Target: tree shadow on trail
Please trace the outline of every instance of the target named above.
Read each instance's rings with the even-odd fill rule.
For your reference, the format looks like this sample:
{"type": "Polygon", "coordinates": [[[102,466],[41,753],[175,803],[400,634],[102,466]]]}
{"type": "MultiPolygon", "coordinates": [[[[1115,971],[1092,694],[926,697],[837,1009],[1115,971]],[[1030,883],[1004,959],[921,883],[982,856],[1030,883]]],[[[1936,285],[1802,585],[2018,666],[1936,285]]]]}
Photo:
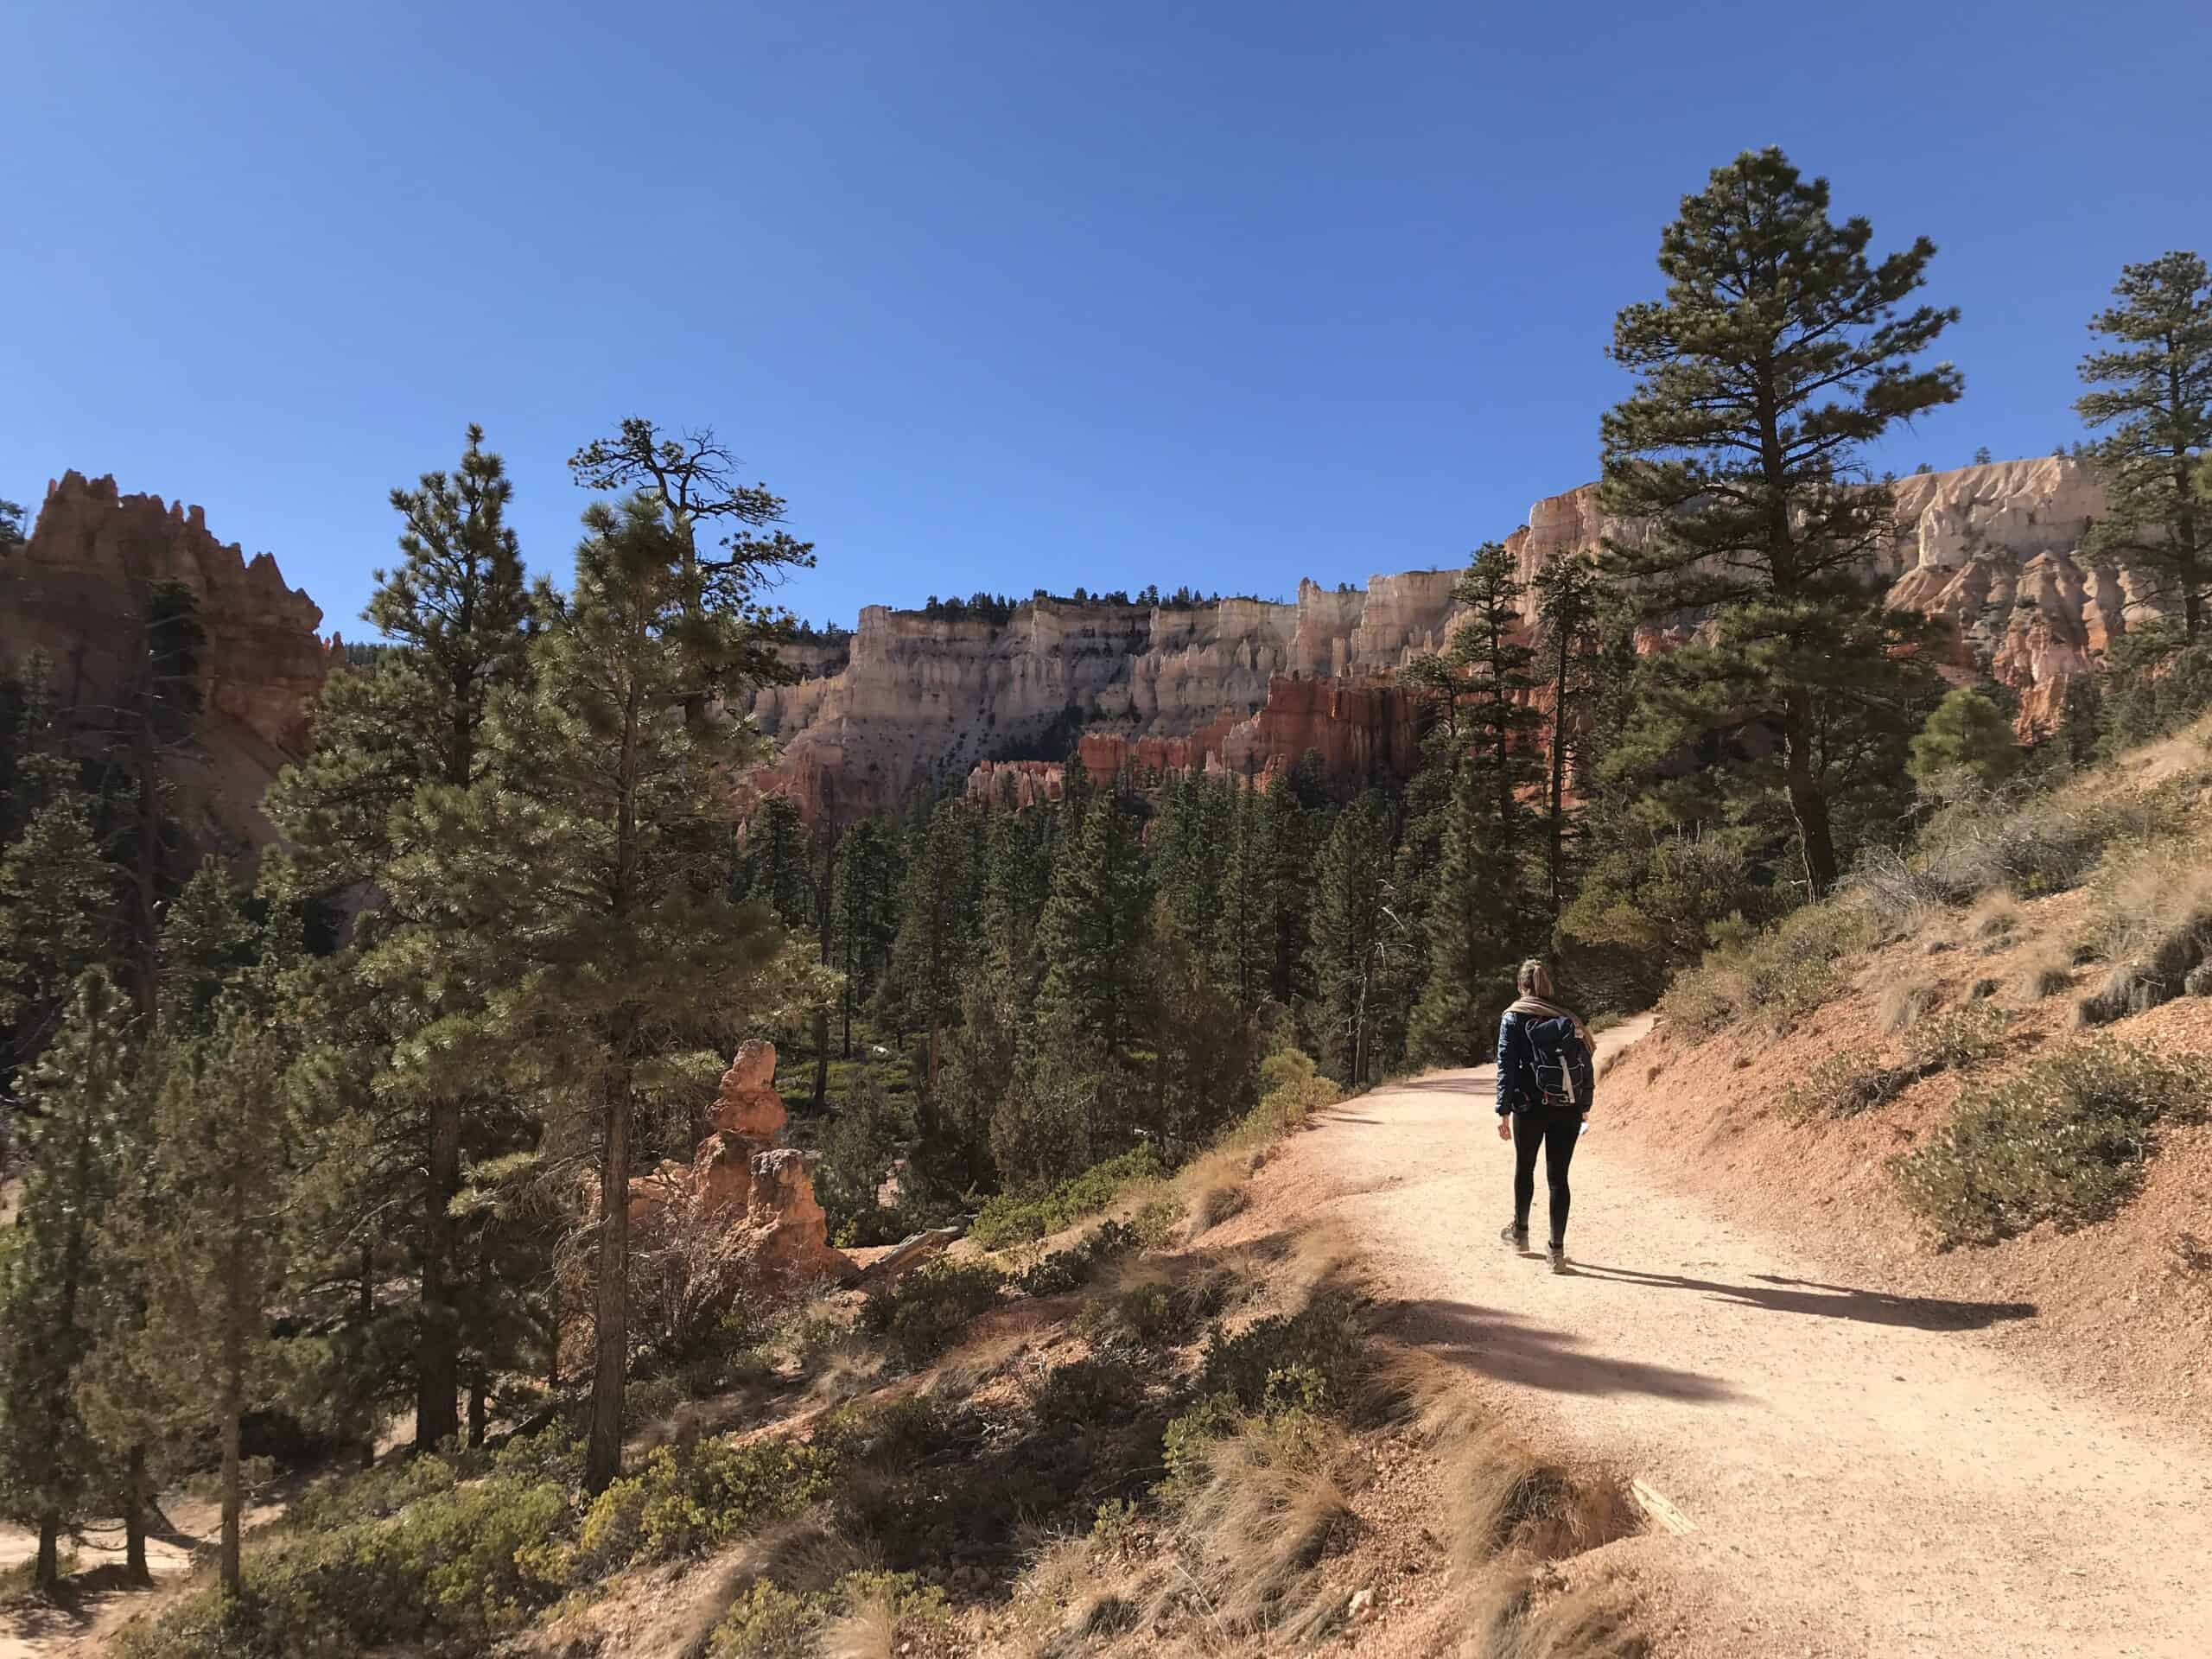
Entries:
{"type": "Polygon", "coordinates": [[[1510,1313],[1441,1299],[1404,1300],[1383,1304],[1384,1326],[1403,1340],[1448,1362],[1495,1379],[1566,1394],[1600,1396],[1639,1394],[1698,1404],[1720,1404],[1740,1397],[1738,1390],[1724,1380],[1707,1374],[1589,1351],[1580,1338],[1533,1325],[1510,1313]]]}
{"type": "Polygon", "coordinates": [[[1576,1273],[1592,1279],[1631,1286],[1701,1292],[1710,1300],[1768,1310],[1936,1332],[1984,1329],[2001,1322],[2035,1318],[2040,1310],[2034,1303],[1960,1301],[1892,1294],[1770,1274],[1754,1274],[1751,1283],[1734,1283],[1576,1262],[1576,1273]]]}

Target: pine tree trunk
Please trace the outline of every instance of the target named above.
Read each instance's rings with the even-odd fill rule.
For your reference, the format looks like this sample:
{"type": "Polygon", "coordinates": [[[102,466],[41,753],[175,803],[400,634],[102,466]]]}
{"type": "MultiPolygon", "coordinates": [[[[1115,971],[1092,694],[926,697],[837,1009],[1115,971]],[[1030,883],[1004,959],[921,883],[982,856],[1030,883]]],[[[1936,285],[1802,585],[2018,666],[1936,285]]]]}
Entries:
{"type": "Polygon", "coordinates": [[[452,1297],[450,1274],[454,1255],[454,1224],[449,1208],[460,1185],[461,1112],[458,1101],[440,1098],[430,1105],[421,1288],[423,1314],[417,1353],[416,1447],[426,1452],[459,1433],[457,1409],[459,1329],[452,1297]]]}
{"type": "Polygon", "coordinates": [[[825,1108],[829,1068],[828,1013],[826,1009],[817,1008],[813,1015],[812,1032],[816,1058],[815,1076],[811,1103],[814,1110],[820,1112],[825,1108]]]}
{"type": "MultiPolygon", "coordinates": [[[[618,1060],[607,1080],[601,1112],[601,1205],[594,1330],[594,1370],[585,1480],[588,1493],[602,1492],[620,1473],[622,1450],[623,1398],[626,1366],[629,1146],[632,1106],[626,1072],[618,1060]]],[[[618,1033],[613,1046],[618,1056],[627,1051],[628,1033],[618,1033]]]]}
{"type": "Polygon", "coordinates": [[[127,1455],[123,1502],[126,1549],[124,1568],[126,1579],[134,1585],[150,1585],[151,1580],[147,1557],[145,1516],[145,1452],[143,1446],[133,1446],[127,1455]]]}
{"type": "Polygon", "coordinates": [[[219,1581],[225,1597],[237,1597],[241,1586],[242,1483],[241,1441],[243,1376],[243,1355],[234,1336],[226,1340],[229,1350],[223,1387],[223,1414],[221,1428],[221,1520],[219,1581]]]}
{"type": "Polygon", "coordinates": [[[469,1384],[467,1413],[468,1444],[471,1447],[481,1447],[486,1440],[488,1418],[488,1402],[486,1384],[481,1375],[472,1377],[469,1384]]]}
{"type": "Polygon", "coordinates": [[[40,1594],[50,1596],[58,1591],[60,1584],[59,1555],[60,1516],[49,1511],[40,1517],[33,1588],[40,1594]]]}
{"type": "Polygon", "coordinates": [[[1812,775],[1809,747],[1810,709],[1806,694],[1793,690],[1785,700],[1785,780],[1793,817],[1800,835],[1810,899],[1817,899],[1826,895],[1834,884],[1838,870],[1827,800],[1816,786],[1812,775]]]}

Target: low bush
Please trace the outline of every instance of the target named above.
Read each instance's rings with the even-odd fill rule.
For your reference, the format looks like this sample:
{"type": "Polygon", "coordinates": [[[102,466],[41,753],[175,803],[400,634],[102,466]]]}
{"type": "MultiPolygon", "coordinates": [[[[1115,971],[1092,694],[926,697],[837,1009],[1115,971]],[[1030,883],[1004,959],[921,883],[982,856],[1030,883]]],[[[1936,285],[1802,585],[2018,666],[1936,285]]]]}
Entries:
{"type": "Polygon", "coordinates": [[[1845,961],[1876,941],[1877,929],[1868,909],[1844,897],[1803,907],[1745,942],[1710,950],[1699,967],[1680,976],[1661,1001],[1661,1012],[1672,1023],[1703,1036],[1756,1015],[1781,1029],[1816,1007],[1835,989],[1845,961]]]}
{"type": "Polygon", "coordinates": [[[837,1466],[834,1452],[816,1445],[785,1440],[741,1441],[724,1438],[655,1449],[637,1475],[615,1481],[592,1503],[578,1541],[577,1557],[591,1571],[602,1573],[636,1560],[699,1554],[795,1512],[830,1491],[837,1466]]]}
{"type": "Polygon", "coordinates": [[[1962,1097],[1949,1124],[1894,1165],[1904,1198],[1947,1245],[1993,1243],[2049,1221],[2069,1230],[2109,1217],[2136,1192],[2162,1119],[2203,1115],[2209,1077],[2203,1064],[2129,1048],[2106,1038],[2051,1052],[2017,1074],[1962,1097]]]}
{"type": "Polygon", "coordinates": [[[1874,1109],[1892,1101],[1913,1079],[1903,1068],[1871,1065],[1850,1053],[1840,1053],[1823,1059],[1788,1086],[1782,1097],[1781,1109],[1784,1116],[1799,1120],[1815,1117],[1847,1118],[1874,1109]]]}
{"type": "Polygon", "coordinates": [[[1143,1382],[1128,1361],[1114,1355],[1102,1355],[1061,1363],[1048,1372],[1039,1387],[1032,1404],[1039,1421],[1046,1424],[1103,1425],[1125,1420],[1143,1400],[1143,1382]]]}
{"type": "Polygon", "coordinates": [[[1046,1296],[1067,1294],[1090,1282],[1102,1268],[1141,1248],[1141,1241],[1135,1226],[1117,1220],[1103,1223],[1073,1246],[1046,1255],[1024,1269],[1014,1281],[1023,1295],[1046,1296]]]}
{"type": "Polygon", "coordinates": [[[227,1602],[212,1588],[189,1595],[156,1618],[135,1624],[118,1638],[115,1650],[129,1659],[334,1659],[397,1643],[416,1643],[442,1651],[481,1651],[557,1598],[569,1583],[569,1555],[558,1542],[576,1522],[572,1485],[497,1472],[417,1499],[391,1519],[371,1517],[325,1531],[287,1527],[278,1537],[258,1541],[246,1559],[241,1593],[227,1602]]]}
{"type": "Polygon", "coordinates": [[[1916,1077],[1949,1071],[1967,1071],[1984,1063],[2001,1050],[2010,1023],[2005,1011],[1981,1000],[1933,1017],[1911,1030],[1904,1044],[1905,1065],[1916,1077]]]}
{"type": "Polygon", "coordinates": [[[1041,1194],[1001,1193],[984,1202],[970,1230],[970,1236],[982,1247],[991,1250],[1042,1238],[1108,1207],[1130,1185],[1162,1178],[1166,1172],[1156,1151],[1147,1143],[1118,1157],[1101,1162],[1041,1194]]]}
{"type": "Polygon", "coordinates": [[[864,1306],[861,1322],[872,1333],[887,1338],[899,1357],[909,1365],[925,1364],[950,1346],[967,1323],[995,1303],[1005,1283],[1005,1274],[988,1262],[955,1262],[940,1258],[909,1272],[885,1290],[871,1294],[864,1306]]]}
{"type": "Polygon", "coordinates": [[[2112,847],[2156,839],[2187,823],[2190,804],[2176,791],[2162,790],[2123,798],[2091,799],[2070,791],[2023,797],[2005,791],[1946,808],[1922,830],[1916,860],[1932,883],[1955,904],[1995,889],[2030,896],[2071,889],[2088,878],[2112,847]]]}
{"type": "Polygon", "coordinates": [[[1357,1294],[1342,1287],[1327,1287],[1316,1293],[1297,1313],[1259,1319],[1234,1336],[1216,1335],[1207,1344],[1199,1388],[1203,1394],[1226,1394],[1249,1412],[1259,1410],[1267,1403],[1271,1388],[1281,1393],[1280,1379],[1294,1379],[1301,1392],[1315,1395],[1313,1402],[1343,1413],[1357,1403],[1369,1373],[1366,1311],[1357,1294]]]}
{"type": "Polygon", "coordinates": [[[826,1591],[793,1592],[765,1578],[756,1580],[732,1607],[715,1630],[708,1650],[714,1659],[815,1659],[827,1643],[831,1650],[855,1653],[912,1654],[941,1648],[950,1626],[950,1610],[942,1590],[919,1581],[914,1574],[867,1571],[848,1573],[826,1591]]]}

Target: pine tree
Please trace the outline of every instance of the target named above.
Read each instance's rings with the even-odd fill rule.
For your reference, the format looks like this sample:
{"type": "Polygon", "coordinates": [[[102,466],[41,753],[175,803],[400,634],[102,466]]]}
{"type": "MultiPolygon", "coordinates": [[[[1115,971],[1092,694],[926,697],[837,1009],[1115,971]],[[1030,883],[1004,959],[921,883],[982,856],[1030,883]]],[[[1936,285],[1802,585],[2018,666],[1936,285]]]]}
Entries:
{"type": "Polygon", "coordinates": [[[763,902],[786,927],[810,928],[814,925],[816,904],[811,876],[809,837],[796,805],[787,796],[766,797],[747,826],[735,886],[735,897],[763,902]]]}
{"type": "Polygon", "coordinates": [[[1410,1020],[1407,1046],[1416,1065],[1470,1065],[1481,1053],[1487,1031],[1506,1000],[1500,991],[1512,983],[1509,962],[1515,953],[1517,899],[1509,852],[1501,842],[1494,801],[1481,769],[1463,764],[1453,784],[1431,899],[1423,920],[1427,968],[1410,1020]]]}
{"type": "Polygon", "coordinates": [[[908,861],[901,894],[899,931],[893,942],[883,995],[884,1012],[896,1031],[918,1033],[922,1043],[916,1071],[923,1101],[922,1133],[931,1134],[943,1033],[959,1018],[961,969],[973,953],[979,888],[979,816],[963,804],[950,799],[938,803],[920,827],[908,861]]]}
{"type": "Polygon", "coordinates": [[[2168,601],[2178,604],[2185,633],[2193,641],[2205,627],[2207,600],[2212,596],[2212,499],[2198,476],[2212,452],[2212,276],[2198,253],[2174,251],[2146,263],[2126,265],[2113,291],[2120,302],[2093,319],[2091,330],[2115,343],[2087,354],[2080,366],[2081,378],[2092,387],[2075,405],[2088,426],[2111,429],[2089,451],[2107,490],[2108,512],[2084,540],[2091,557],[2123,558],[2163,576],[2168,601]]]}
{"type": "Polygon", "coordinates": [[[91,798],[72,783],[51,781],[40,789],[44,797],[19,836],[0,855],[0,1020],[12,1033],[8,1070],[12,1071],[35,1059],[57,1028],[77,980],[88,968],[111,959],[117,894],[112,869],[98,855],[91,798]]]}
{"type": "Polygon", "coordinates": [[[29,1081],[35,1159],[25,1176],[16,1226],[16,1247],[6,1255],[0,1286],[0,1336],[8,1358],[0,1383],[0,1500],[9,1515],[37,1529],[35,1586],[50,1594],[59,1583],[58,1542],[62,1529],[115,1482],[111,1449],[99,1445],[77,1408],[75,1384],[99,1322],[103,1265],[96,1230],[115,1192],[133,1106],[129,1010],[103,969],[94,968],[76,982],[60,1029],[29,1081]]]}
{"type": "Polygon", "coordinates": [[[1229,809],[1219,908],[1212,945],[1215,979],[1230,993],[1239,1010],[1249,1015],[1257,1011],[1267,994],[1275,959],[1268,925],[1273,914],[1265,886],[1268,875],[1262,798],[1257,787],[1240,784],[1233,787],[1229,809]]]}
{"type": "Polygon", "coordinates": [[[899,927],[897,900],[902,884],[898,843],[886,819],[872,817],[858,821],[846,833],[836,869],[832,917],[834,964],[842,974],[840,1047],[842,1057],[850,1058],[852,1020],[856,1007],[864,1006],[876,991],[887,969],[899,927]]]}
{"type": "Polygon", "coordinates": [[[1094,798],[1081,826],[1060,851],[1036,938],[1043,972],[1037,1001],[1039,1021],[1075,1034],[1113,1061],[1135,1032],[1141,952],[1152,897],[1140,828],[1135,816],[1117,796],[1103,791],[1094,798]]]}
{"type": "Polygon", "coordinates": [[[210,857],[184,887],[163,918],[158,952],[162,1024],[168,1033],[189,1039],[210,1035],[215,1027],[219,1004],[233,982],[256,962],[259,940],[253,923],[245,909],[240,891],[219,864],[210,857]]]}
{"type": "Polygon", "coordinates": [[[1260,798],[1259,854],[1264,873],[1260,883],[1262,912],[1255,934],[1267,953],[1267,993],[1286,1010],[1298,1007],[1313,991],[1307,946],[1314,894],[1314,841],[1312,824],[1292,779],[1287,776],[1275,779],[1260,798]]]}
{"type": "Polygon", "coordinates": [[[1550,918],[1556,923],[1567,902],[1572,834],[1568,789],[1586,769],[1586,756],[1580,754],[1589,724],[1589,703],[1595,692],[1599,606],[1596,563],[1586,556],[1577,555],[1554,559],[1533,579],[1546,680],[1551,700],[1546,747],[1548,753],[1547,874],[1550,918]]]}
{"type": "Polygon", "coordinates": [[[642,1108],[690,1034],[721,1034],[784,942],[766,906],[737,905],[728,896],[737,802],[723,779],[760,758],[764,745],[748,720],[692,721],[686,711],[700,687],[728,685],[760,646],[737,567],[702,575],[661,499],[644,495],[588,510],[571,591],[533,644],[530,686],[497,700],[483,734],[486,770],[468,791],[423,791],[390,882],[397,903],[432,922],[449,950],[474,946],[477,981],[493,987],[484,1005],[433,1025],[415,1048],[432,1074],[531,1089],[589,1142],[596,1160],[594,1365],[586,1482],[601,1491],[620,1471],[630,1325],[628,1189],[642,1108]]]}
{"type": "Polygon", "coordinates": [[[1719,168],[1661,238],[1666,299],[1629,306],[1617,320],[1611,355],[1640,377],[1637,391],[1605,416],[1603,503],[1608,512],[1651,522],[1648,543],[1607,544],[1608,573],[1637,582],[1652,618],[1700,613],[1710,619],[1696,643],[1660,658],[1651,673],[1647,753],[1676,753],[1745,710],[1756,711],[1779,755],[1741,769],[1743,787],[1778,796],[1790,817],[1810,893],[1827,892],[1843,864],[1840,818],[1866,790],[1895,785],[1916,694],[1900,653],[1926,634],[1919,622],[1885,613],[1869,581],[1872,555],[1891,518],[1889,491],[1870,481],[1859,454],[1895,423],[1957,398],[1961,378],[1951,365],[1914,365],[1957,313],[1904,304],[1922,283],[1935,248],[1925,238],[1873,265],[1866,257],[1872,229],[1864,219],[1831,223],[1826,181],[1805,181],[1778,150],[1768,149],[1719,168]]]}
{"type": "MultiPolygon", "coordinates": [[[[284,1380],[282,1345],[271,1334],[271,1317],[285,1297],[294,1236],[289,1219],[296,1195],[292,1122],[285,1078],[292,1057],[277,1027],[242,1009],[227,1016],[213,1038],[180,1046],[171,1053],[143,1156],[151,1167],[139,1179],[126,1179],[104,1233],[103,1249],[136,1276],[142,1288],[143,1320],[95,1362],[131,1384],[130,1419],[159,1418],[174,1437],[214,1428],[221,1446],[219,1582],[226,1596],[238,1593],[244,1490],[240,1427],[246,1414],[276,1398],[284,1380]]],[[[103,1391],[112,1401],[120,1394],[111,1382],[103,1391]]]]}
{"type": "Polygon", "coordinates": [[[1983,789],[1995,788],[2018,771],[2024,756],[2003,712],[1982,692],[1972,687],[1960,687],[1948,693],[1932,712],[1910,746],[1908,772],[1924,790],[1947,772],[1965,772],[1983,789]]]}
{"type": "MultiPolygon", "coordinates": [[[[392,901],[390,870],[412,850],[394,835],[408,804],[429,789],[467,790],[483,772],[482,734],[493,698],[524,681],[532,609],[516,535],[505,520],[513,492],[499,455],[485,448],[482,428],[471,424],[457,468],[423,474],[415,489],[393,489],[390,503],[402,518],[399,565],[376,573],[378,587],[364,615],[397,645],[372,673],[334,675],[318,707],[314,753],[276,779],[266,810],[296,848],[293,886],[313,892],[367,888],[373,904],[353,931],[347,975],[323,976],[327,1036],[353,1048],[343,1071],[371,1073],[356,1105],[372,1116],[386,1146],[353,1173],[354,1200],[364,1213],[379,1212],[394,1198],[387,1182],[421,1169],[416,1220],[399,1234],[414,1258],[420,1301],[391,1315],[413,1319],[399,1368],[414,1375],[416,1444],[426,1448],[459,1433],[459,1371],[470,1242],[454,1213],[472,1137],[485,1149],[484,1119],[504,1111],[500,1100],[438,1082],[411,1058],[424,1027],[442,1017],[467,1018],[478,995],[465,976],[450,973],[451,954],[435,924],[392,901]]],[[[392,1229],[382,1223],[353,1231],[389,1239],[392,1229]]]]}
{"type": "Polygon", "coordinates": [[[1372,1080],[1376,1071],[1373,1037],[1378,1013],[1376,990],[1384,982],[1385,957],[1409,945],[1402,921],[1392,907],[1391,814],[1380,795],[1371,791],[1338,813],[1319,858],[1313,935],[1315,990],[1314,1021],[1325,1065],[1339,1081],[1357,1088],[1372,1080]]]}

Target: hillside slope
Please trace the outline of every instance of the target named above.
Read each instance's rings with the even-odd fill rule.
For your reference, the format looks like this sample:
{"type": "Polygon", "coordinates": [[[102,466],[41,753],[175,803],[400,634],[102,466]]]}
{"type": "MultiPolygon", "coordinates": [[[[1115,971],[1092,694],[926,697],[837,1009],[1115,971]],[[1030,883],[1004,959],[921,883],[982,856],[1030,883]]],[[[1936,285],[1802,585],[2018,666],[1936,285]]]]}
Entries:
{"type": "MultiPolygon", "coordinates": [[[[2121,1160],[2120,1201],[2105,1214],[2047,1219],[1993,1243],[1943,1243],[1926,1211],[1910,1206],[1893,1161],[1940,1140],[1961,1106],[2016,1082],[2034,1088],[2050,1065],[2091,1046],[2201,1067],[2212,1064],[2212,996],[2180,992],[2178,971],[2157,1005],[2104,1023],[2096,1002],[2109,983],[2129,983],[2145,970],[2127,942],[2145,931],[2203,945],[2212,868],[2212,728],[2202,726],[2010,814],[2001,831],[2023,848],[2048,835],[2112,833],[2108,845],[2073,849],[2088,865],[2063,890],[1928,906],[1874,925],[1892,936],[1816,967],[1814,987],[1703,1031],[1669,1018],[1601,1085],[1605,1121],[1645,1167],[1742,1221],[1800,1238],[1849,1271],[1874,1276],[1904,1294],[2033,1306],[2037,1313],[1993,1334],[2057,1377],[2204,1436],[2212,1376],[2212,1100],[2199,1080],[2148,1135],[2148,1156],[2121,1160]],[[1981,1033],[1972,1062],[1907,1079],[1891,1099],[1839,1112],[1821,1083],[1902,1072],[1915,1045],[1945,1022],[1981,1033]]],[[[1694,1003],[1712,992],[1711,982],[1679,988],[1673,1004],[1694,1003]]],[[[1897,902],[1894,890],[1841,903],[1879,908],[1897,902]]]]}
{"type": "Polygon", "coordinates": [[[2212,1458],[2202,1446],[2082,1391],[2052,1385],[2007,1351],[2007,1337],[2065,1315],[2023,1300],[1929,1293],[1914,1271],[1853,1264],[1794,1236],[1786,1195],[1746,1204],[1759,1172],[1716,1159],[1713,1192],[1686,1192],[1669,1143],[1712,1157],[1715,1072],[1688,1073],[1681,1047],[1655,1036],[1625,1050],[1615,1077],[1658,1063],[1673,1094],[1600,1084],[1596,1126],[1576,1154],[1569,1275],[1501,1247],[1495,1230],[1509,1204],[1510,1155],[1490,1133],[1491,1071],[1439,1072],[1360,1096],[1260,1175],[1249,1226],[1262,1230],[1293,1215],[1341,1223],[1395,1309],[1388,1330],[1476,1376],[1493,1406],[1536,1443],[1580,1450],[1643,1479],[1684,1513],[1694,1530],[1624,1539],[1599,1554],[1644,1587],[1656,1652],[1678,1659],[1983,1655],[2054,1659],[2084,1654],[2196,1655],[2212,1621],[2212,1458]]]}

